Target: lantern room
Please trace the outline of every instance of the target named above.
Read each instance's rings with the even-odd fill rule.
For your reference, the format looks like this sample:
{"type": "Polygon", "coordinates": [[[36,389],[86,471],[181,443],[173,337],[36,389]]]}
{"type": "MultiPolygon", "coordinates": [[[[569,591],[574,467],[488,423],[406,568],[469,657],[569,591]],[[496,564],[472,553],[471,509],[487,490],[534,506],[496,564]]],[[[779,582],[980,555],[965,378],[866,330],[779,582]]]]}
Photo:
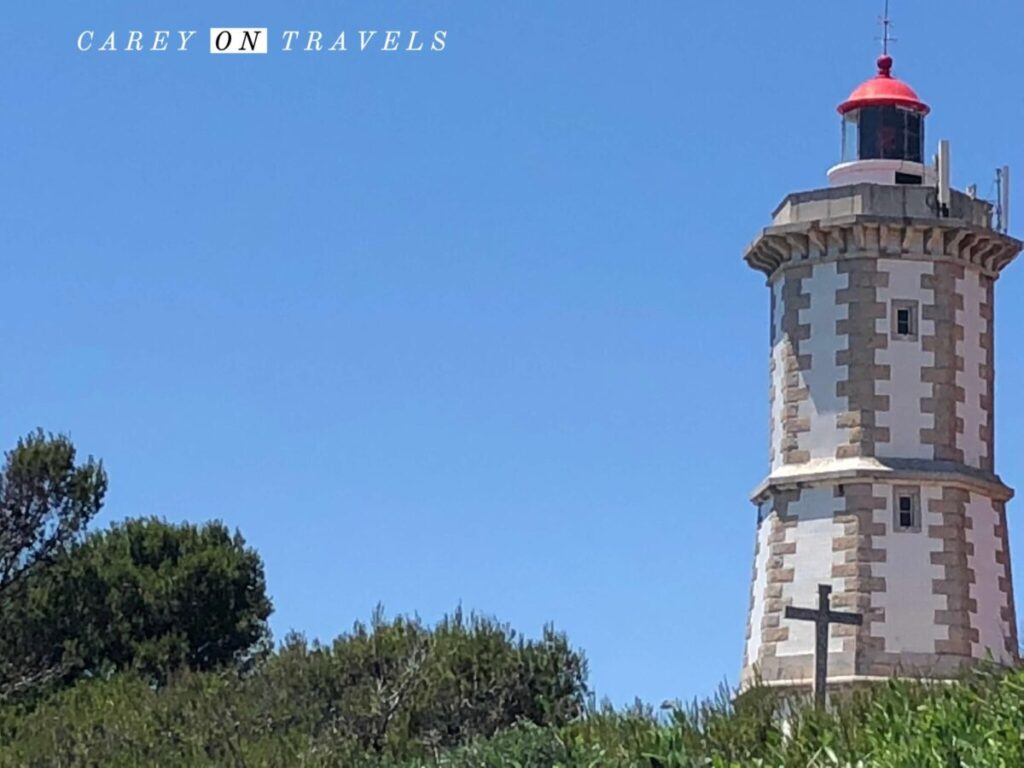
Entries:
{"type": "Polygon", "coordinates": [[[838,108],[842,121],[842,162],[829,171],[830,183],[835,186],[864,182],[886,184],[925,184],[933,179],[933,171],[924,164],[925,119],[930,109],[909,85],[892,76],[892,58],[888,55],[879,56],[877,75],[858,86],[838,108]]]}

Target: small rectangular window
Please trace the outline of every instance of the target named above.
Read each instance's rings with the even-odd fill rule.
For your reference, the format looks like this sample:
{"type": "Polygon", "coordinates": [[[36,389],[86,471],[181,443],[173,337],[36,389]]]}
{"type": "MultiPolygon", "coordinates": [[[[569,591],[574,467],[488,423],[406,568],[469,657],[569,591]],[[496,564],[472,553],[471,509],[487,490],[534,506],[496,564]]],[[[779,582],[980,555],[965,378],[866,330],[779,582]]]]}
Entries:
{"type": "Polygon", "coordinates": [[[899,499],[899,524],[901,528],[909,528],[913,526],[913,499],[908,496],[901,496],[899,499]]]}
{"type": "Polygon", "coordinates": [[[900,335],[911,335],[911,314],[909,308],[902,308],[897,310],[897,333],[900,335]]]}
{"type": "Polygon", "coordinates": [[[896,487],[894,491],[894,530],[905,532],[921,531],[920,491],[916,488],[904,487],[896,487]]]}
{"type": "Polygon", "coordinates": [[[895,300],[892,304],[892,335],[895,340],[918,341],[918,301],[895,300]]]}

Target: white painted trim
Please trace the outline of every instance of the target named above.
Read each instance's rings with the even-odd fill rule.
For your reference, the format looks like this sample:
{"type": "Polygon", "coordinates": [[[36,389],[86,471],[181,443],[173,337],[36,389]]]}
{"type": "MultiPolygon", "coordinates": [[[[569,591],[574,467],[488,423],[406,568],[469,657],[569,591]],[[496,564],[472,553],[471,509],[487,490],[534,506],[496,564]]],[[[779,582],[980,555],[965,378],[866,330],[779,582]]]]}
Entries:
{"type": "Polygon", "coordinates": [[[823,459],[797,465],[788,465],[781,470],[773,473],[758,485],[750,499],[756,504],[772,489],[806,487],[824,484],[834,485],[846,481],[877,481],[882,483],[939,484],[981,493],[997,501],[1008,501],[1014,497],[1014,490],[1005,485],[998,476],[979,472],[966,466],[940,462],[906,462],[909,466],[898,466],[895,459],[887,463],[871,458],[854,457],[846,459],[823,459]]]}
{"type": "MultiPolygon", "coordinates": [[[[945,678],[923,677],[917,678],[913,676],[895,675],[888,676],[866,675],[850,675],[831,677],[827,677],[827,687],[838,686],[853,683],[884,683],[898,678],[916,680],[928,683],[937,683],[945,685],[958,684],[960,680],[945,678]]],[[[806,678],[795,678],[767,681],[760,681],[759,686],[767,688],[781,688],[808,685],[812,685],[812,677],[806,678]]],[[[747,688],[756,687],[752,685],[747,688]]]]}
{"type": "Polygon", "coordinates": [[[867,183],[890,185],[896,185],[895,176],[897,172],[923,177],[922,186],[936,186],[937,179],[934,169],[923,164],[901,160],[879,159],[869,159],[841,163],[828,170],[829,185],[835,187],[867,183]]]}

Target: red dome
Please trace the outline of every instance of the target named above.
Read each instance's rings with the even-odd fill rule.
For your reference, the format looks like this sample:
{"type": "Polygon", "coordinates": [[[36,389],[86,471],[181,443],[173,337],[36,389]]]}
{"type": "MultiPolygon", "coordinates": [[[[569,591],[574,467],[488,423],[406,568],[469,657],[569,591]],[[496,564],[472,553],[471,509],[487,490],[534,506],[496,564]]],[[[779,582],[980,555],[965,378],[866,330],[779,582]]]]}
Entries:
{"type": "Polygon", "coordinates": [[[886,54],[877,60],[879,71],[877,75],[858,86],[846,101],[838,107],[839,114],[843,114],[862,107],[894,105],[907,107],[927,116],[931,108],[922,101],[910,86],[891,76],[892,58],[886,54]]]}

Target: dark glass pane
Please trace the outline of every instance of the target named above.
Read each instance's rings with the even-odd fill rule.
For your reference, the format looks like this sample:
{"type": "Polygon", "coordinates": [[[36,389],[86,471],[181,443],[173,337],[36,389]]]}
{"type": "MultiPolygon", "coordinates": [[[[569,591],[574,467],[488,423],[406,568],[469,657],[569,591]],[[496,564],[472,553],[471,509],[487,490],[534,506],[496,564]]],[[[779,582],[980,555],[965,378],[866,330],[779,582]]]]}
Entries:
{"type": "MultiPolygon", "coordinates": [[[[911,332],[910,314],[909,310],[902,309],[897,312],[897,332],[901,335],[909,335],[911,332]]],[[[901,499],[901,506],[904,501],[910,501],[906,499],[901,499]]]]}
{"type": "Polygon", "coordinates": [[[891,159],[921,162],[923,154],[923,121],[920,114],[892,106],[864,107],[859,114],[859,159],[891,159]]]}
{"type": "Polygon", "coordinates": [[[918,162],[924,162],[925,152],[925,122],[923,117],[919,114],[914,113],[914,116],[917,122],[918,129],[917,130],[918,140],[916,153],[917,153],[918,162]]]}
{"type": "Polygon", "coordinates": [[[908,497],[901,497],[899,500],[899,504],[901,512],[910,512],[912,509],[912,499],[908,497]]]}
{"type": "Polygon", "coordinates": [[[904,141],[905,141],[903,113],[894,107],[881,107],[881,126],[878,143],[880,150],[880,157],[884,159],[903,159],[905,151],[904,141]]]}
{"type": "Polygon", "coordinates": [[[904,528],[908,528],[912,527],[912,515],[907,512],[900,512],[900,526],[904,528]]]}
{"type": "Polygon", "coordinates": [[[861,110],[859,130],[859,159],[876,159],[880,157],[878,144],[881,127],[881,114],[878,108],[867,107],[861,110]]]}
{"type": "Polygon", "coordinates": [[[911,112],[904,112],[906,125],[906,155],[905,159],[915,162],[922,162],[923,148],[923,139],[922,134],[923,122],[919,114],[911,112]]]}

